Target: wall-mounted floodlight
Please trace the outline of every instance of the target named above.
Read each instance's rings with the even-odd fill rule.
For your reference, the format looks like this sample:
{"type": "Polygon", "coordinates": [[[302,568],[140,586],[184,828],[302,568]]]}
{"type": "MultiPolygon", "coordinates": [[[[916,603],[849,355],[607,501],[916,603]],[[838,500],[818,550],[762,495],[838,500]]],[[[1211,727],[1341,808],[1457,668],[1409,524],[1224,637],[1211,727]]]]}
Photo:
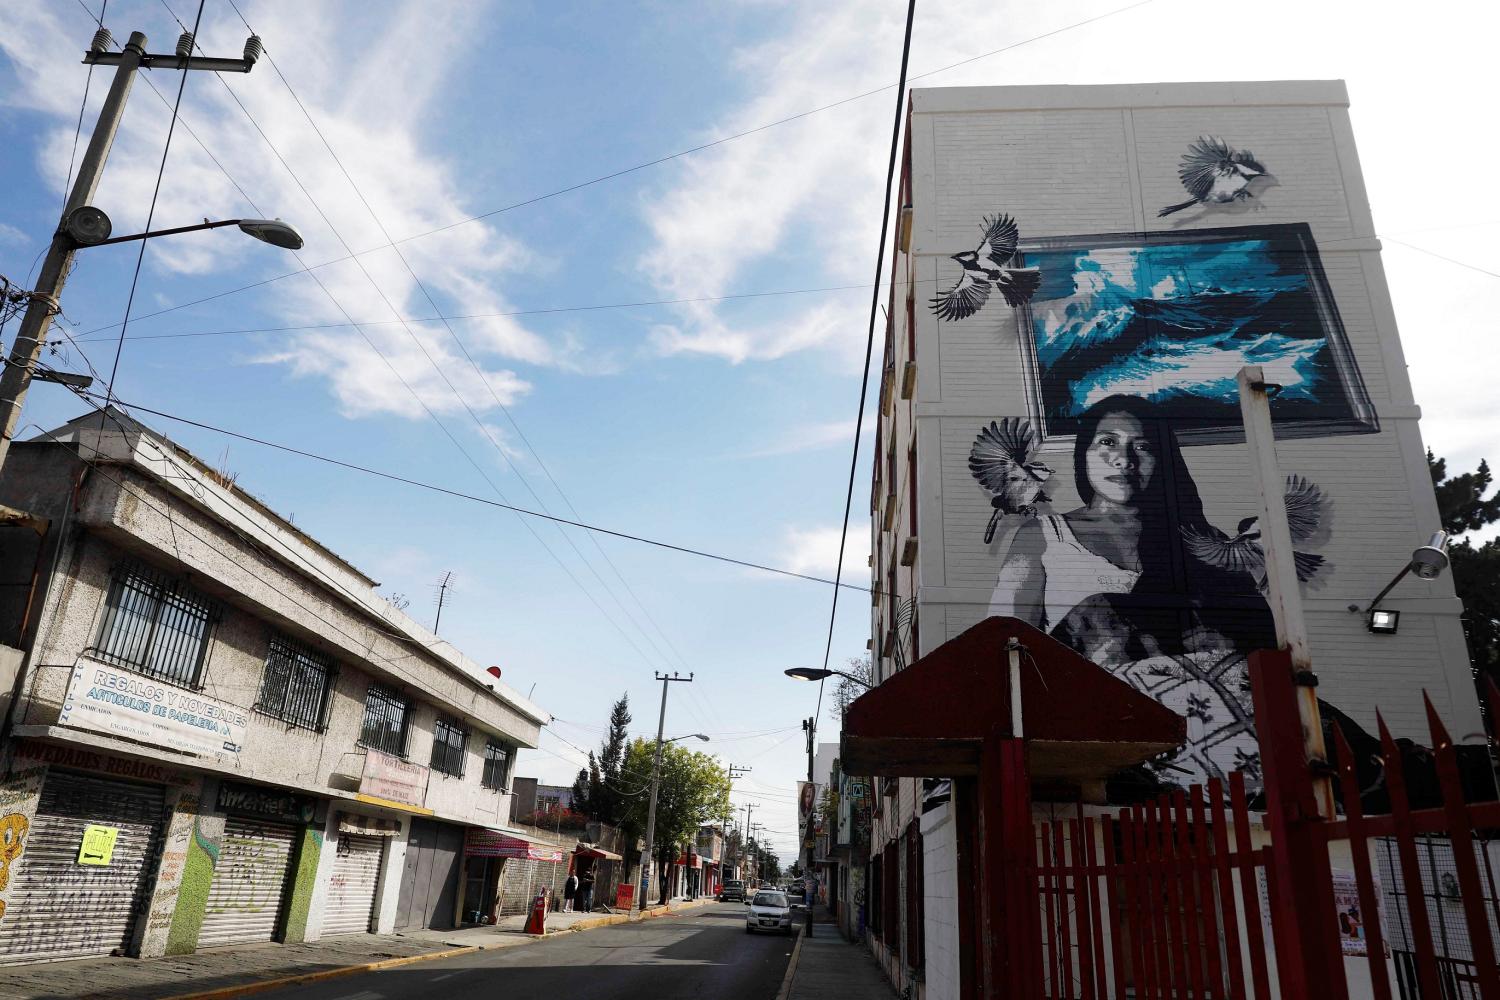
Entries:
{"type": "MultiPolygon", "coordinates": [[[[1427,544],[1416,548],[1407,564],[1375,597],[1364,610],[1367,628],[1370,632],[1378,634],[1396,634],[1399,623],[1399,611],[1377,608],[1379,604],[1409,572],[1423,580],[1430,581],[1436,579],[1450,563],[1447,549],[1450,539],[1445,531],[1437,531],[1431,536],[1427,544]]],[[[1358,605],[1351,605],[1351,611],[1360,611],[1358,605]]]]}

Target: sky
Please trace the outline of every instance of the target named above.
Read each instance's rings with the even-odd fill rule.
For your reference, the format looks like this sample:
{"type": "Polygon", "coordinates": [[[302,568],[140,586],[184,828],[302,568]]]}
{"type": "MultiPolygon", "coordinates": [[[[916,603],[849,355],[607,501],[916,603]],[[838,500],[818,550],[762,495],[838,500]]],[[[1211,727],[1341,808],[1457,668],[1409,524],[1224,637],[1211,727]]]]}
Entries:
{"type": "MultiPolygon", "coordinates": [[[[723,0],[719,3],[317,2],[204,0],[198,40],[209,55],[238,55],[251,25],[268,53],[249,76],[190,73],[169,147],[165,145],[181,75],[167,68],[140,74],[96,199],[121,235],[145,227],[166,150],[152,228],[239,217],[284,217],[307,238],[296,256],[225,229],[147,241],[123,343],[119,338],[141,243],[80,252],[46,363],[98,375],[137,417],[184,444],[374,578],[430,625],[438,580],[453,574],[440,632],[557,717],[517,772],[566,784],[603,733],[612,700],[629,693],[636,734],[654,735],[663,671],[695,675],[669,692],[666,735],[709,734],[701,749],[752,769],[735,787],[784,860],[795,852],[795,783],[807,770],[800,721],[817,711],[817,688],[785,679],[784,668],[823,664],[833,588],[555,525],[280,452],[141,411],[145,407],[448,488],[680,545],[830,579],[836,570],[900,57],[904,5],[863,0],[723,0]]],[[[1356,139],[1427,444],[1459,471],[1496,456],[1491,385],[1500,210],[1479,184],[1500,152],[1485,106],[1500,10],[1483,2],[1426,4],[1421,18],[1380,17],[1368,4],[1266,1],[1253,6],[1062,0],[1047,4],[918,4],[910,60],[914,87],[1336,78],[1348,81],[1356,139]]],[[[7,0],[0,37],[0,274],[27,288],[109,78],[80,64],[101,0],[7,0]]],[[[165,53],[199,10],[191,0],[112,0],[103,19],[119,42],[140,30],[165,53]]],[[[831,664],[864,655],[869,623],[865,594],[844,590],[832,632],[831,664]]],[[[843,579],[866,583],[869,433],[862,448],[843,579]]],[[[62,386],[36,385],[22,417],[26,437],[83,411],[62,386]]],[[[819,738],[837,734],[825,696],[819,738]]]]}

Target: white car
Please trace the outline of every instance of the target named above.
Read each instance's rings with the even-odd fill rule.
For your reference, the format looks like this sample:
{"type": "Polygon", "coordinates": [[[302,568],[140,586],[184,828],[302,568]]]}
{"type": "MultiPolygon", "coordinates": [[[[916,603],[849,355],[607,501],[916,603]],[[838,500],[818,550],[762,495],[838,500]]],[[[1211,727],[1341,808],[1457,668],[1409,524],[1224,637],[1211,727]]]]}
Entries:
{"type": "Polygon", "coordinates": [[[758,931],[776,931],[785,934],[791,935],[791,908],[786,894],[776,890],[759,890],[748,903],[746,933],[752,933],[758,931]]]}

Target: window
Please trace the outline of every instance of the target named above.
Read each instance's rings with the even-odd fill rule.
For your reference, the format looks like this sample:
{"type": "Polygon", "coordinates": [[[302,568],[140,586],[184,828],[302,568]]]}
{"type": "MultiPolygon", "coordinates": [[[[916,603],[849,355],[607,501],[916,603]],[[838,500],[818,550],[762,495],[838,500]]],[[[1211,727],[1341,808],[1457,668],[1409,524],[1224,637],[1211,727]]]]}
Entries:
{"type": "Polygon", "coordinates": [[[378,686],[372,686],[367,694],[366,707],[359,742],[363,746],[397,756],[405,756],[406,732],[409,706],[405,699],[378,686]]]}
{"type": "Polygon", "coordinates": [[[435,723],[431,768],[435,771],[460,778],[464,772],[464,757],[468,733],[458,723],[439,719],[435,723]]]}
{"type": "Polygon", "coordinates": [[[95,651],[100,658],[147,675],[190,687],[198,687],[216,609],[206,597],[177,581],[140,566],[129,566],[117,571],[111,583],[106,608],[95,651]]]}
{"type": "Polygon", "coordinates": [[[922,969],[924,962],[923,944],[924,924],[923,840],[917,820],[913,818],[903,839],[905,843],[905,914],[906,922],[905,945],[905,962],[910,969],[922,969]]]}
{"type": "Polygon", "coordinates": [[[484,752],[484,762],[482,776],[482,786],[502,791],[507,789],[512,752],[510,747],[492,740],[487,740],[484,752]]]}
{"type": "Polygon", "coordinates": [[[256,706],[257,711],[295,726],[316,730],[322,727],[324,711],[334,671],[332,659],[322,653],[280,636],[274,636],[271,640],[256,706]]]}

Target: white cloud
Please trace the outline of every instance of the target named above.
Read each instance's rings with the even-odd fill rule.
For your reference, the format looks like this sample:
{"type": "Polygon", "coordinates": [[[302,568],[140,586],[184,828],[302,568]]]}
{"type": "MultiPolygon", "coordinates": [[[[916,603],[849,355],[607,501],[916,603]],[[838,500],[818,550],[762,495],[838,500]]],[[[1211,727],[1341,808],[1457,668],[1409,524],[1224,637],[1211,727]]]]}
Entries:
{"type": "MultiPolygon", "coordinates": [[[[356,192],[266,58],[248,76],[193,74],[189,79],[153,225],[158,227],[264,213],[294,221],[307,240],[299,259],[311,265],[377,247],[472,215],[450,161],[427,140],[436,107],[452,99],[452,69],[462,53],[490,38],[496,12],[481,6],[408,4],[378,19],[351,0],[341,4],[242,4],[245,15],[360,189],[356,192]],[[328,47],[336,39],[339,52],[359,57],[330,59],[328,47]]],[[[436,413],[463,413],[456,392],[479,414],[518,400],[530,386],[509,364],[566,365],[572,346],[550,342],[512,318],[496,317],[453,325],[484,375],[477,374],[446,329],[434,323],[390,324],[365,330],[436,413]]],[[[0,49],[12,64],[16,82],[0,103],[42,112],[51,119],[40,145],[40,172],[60,189],[69,161],[83,80],[76,63],[88,30],[46,0],[9,4],[0,49]]],[[[284,279],[257,295],[289,322],[365,321],[431,316],[435,310],[395,250],[387,249],[315,270],[328,295],[306,276],[284,279]]],[[[400,246],[401,252],[444,312],[493,313],[508,311],[503,284],[533,263],[530,250],[492,224],[476,222],[400,246]]],[[[424,417],[421,407],[354,329],[295,337],[251,361],[284,366],[293,376],[323,379],[346,416],[386,413],[424,417]]],[[[141,74],[95,201],[111,214],[117,233],[143,228],[179,78],[174,73],[141,74]]],[[[229,233],[211,232],[150,243],[146,274],[215,275],[238,283],[248,275],[297,269],[297,258],[229,233]]],[[[178,27],[155,5],[121,3],[110,10],[110,24],[146,26],[152,50],[170,49],[178,27]]],[[[207,19],[199,40],[209,53],[239,53],[247,31],[228,14],[207,19]]],[[[89,121],[106,88],[108,70],[95,70],[89,121]]]]}
{"type": "Polygon", "coordinates": [[[31,237],[21,230],[13,226],[0,222],[0,244],[11,244],[25,246],[31,242],[31,237]]]}
{"type": "MultiPolygon", "coordinates": [[[[803,425],[785,434],[780,440],[746,453],[747,457],[770,457],[833,448],[848,448],[853,438],[855,429],[855,420],[847,420],[803,425]]],[[[861,437],[867,439],[874,434],[875,420],[865,420],[861,429],[861,437]]]]}
{"type": "MultiPolygon", "coordinates": [[[[781,550],[780,567],[795,572],[832,579],[838,564],[840,532],[837,526],[791,527],[785,529],[781,550]]],[[[868,559],[870,555],[870,525],[866,519],[857,517],[852,520],[846,536],[841,581],[857,583],[867,581],[869,576],[868,559]]]]}

